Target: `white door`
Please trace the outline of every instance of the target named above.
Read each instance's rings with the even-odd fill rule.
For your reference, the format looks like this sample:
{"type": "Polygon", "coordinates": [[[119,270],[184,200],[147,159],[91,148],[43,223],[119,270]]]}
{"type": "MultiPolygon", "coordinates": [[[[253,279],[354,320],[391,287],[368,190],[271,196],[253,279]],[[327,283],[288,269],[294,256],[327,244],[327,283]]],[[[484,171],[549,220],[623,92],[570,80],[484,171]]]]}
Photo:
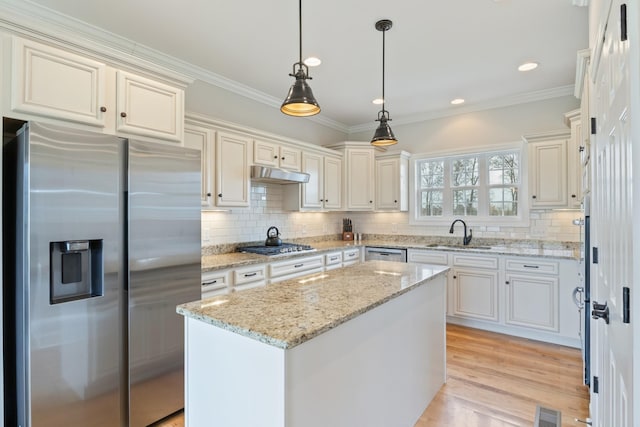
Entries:
{"type": "Polygon", "coordinates": [[[595,76],[593,107],[597,123],[597,131],[592,148],[595,161],[592,209],[593,246],[598,248],[598,263],[592,267],[592,308],[597,303],[606,304],[609,311],[609,324],[604,319],[592,320],[594,355],[591,372],[598,378],[598,393],[594,394],[594,385],[592,381],[592,405],[593,425],[600,427],[630,427],[638,424],[633,417],[633,387],[634,383],[633,354],[633,324],[623,322],[623,291],[625,287],[630,289],[633,296],[634,261],[638,259],[637,249],[633,250],[633,237],[634,229],[633,212],[638,209],[637,197],[632,197],[633,183],[637,176],[632,173],[632,147],[636,153],[640,146],[631,136],[630,95],[630,49],[637,60],[639,46],[632,41],[622,41],[620,20],[621,10],[621,0],[614,0],[610,11],[599,63],[595,76]]]}

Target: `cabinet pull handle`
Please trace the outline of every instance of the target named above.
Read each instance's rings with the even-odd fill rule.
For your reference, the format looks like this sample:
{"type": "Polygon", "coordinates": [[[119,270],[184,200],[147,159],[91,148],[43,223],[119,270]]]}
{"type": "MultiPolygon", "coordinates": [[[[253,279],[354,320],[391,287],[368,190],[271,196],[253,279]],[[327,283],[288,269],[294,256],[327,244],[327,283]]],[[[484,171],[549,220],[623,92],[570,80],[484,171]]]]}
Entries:
{"type": "Polygon", "coordinates": [[[206,282],[203,282],[202,284],[203,286],[208,285],[216,284],[218,280],[217,279],[215,280],[210,281],[206,282]]]}
{"type": "Polygon", "coordinates": [[[329,260],[334,261],[338,259],[338,257],[336,256],[334,256],[329,258],[331,259],[329,260]]]}
{"type": "Polygon", "coordinates": [[[299,268],[305,265],[303,264],[305,263],[299,263],[301,264],[296,264],[295,263],[294,268],[299,268]]]}
{"type": "Polygon", "coordinates": [[[254,273],[246,273],[245,272],[244,277],[252,277],[257,275],[257,272],[252,272],[254,273]]]}
{"type": "Polygon", "coordinates": [[[522,265],[526,268],[532,268],[537,269],[540,267],[537,265],[522,265]]]}
{"type": "Polygon", "coordinates": [[[122,112],[121,111],[120,116],[123,118],[127,117],[127,113],[126,112],[122,112]]]}
{"type": "Polygon", "coordinates": [[[100,109],[100,111],[104,113],[105,112],[107,111],[107,108],[103,106],[101,106],[100,109]]]}

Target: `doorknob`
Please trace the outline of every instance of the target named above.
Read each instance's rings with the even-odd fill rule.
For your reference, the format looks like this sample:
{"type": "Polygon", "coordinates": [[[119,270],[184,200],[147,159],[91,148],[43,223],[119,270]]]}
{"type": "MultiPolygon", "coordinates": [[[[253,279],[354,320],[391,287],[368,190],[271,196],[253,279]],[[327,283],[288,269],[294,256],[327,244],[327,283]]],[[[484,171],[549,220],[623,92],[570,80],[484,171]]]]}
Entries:
{"type": "Polygon", "coordinates": [[[606,304],[600,304],[595,301],[593,303],[592,318],[597,320],[597,319],[601,318],[605,320],[606,324],[609,324],[609,309],[606,302],[604,303],[606,304]]]}

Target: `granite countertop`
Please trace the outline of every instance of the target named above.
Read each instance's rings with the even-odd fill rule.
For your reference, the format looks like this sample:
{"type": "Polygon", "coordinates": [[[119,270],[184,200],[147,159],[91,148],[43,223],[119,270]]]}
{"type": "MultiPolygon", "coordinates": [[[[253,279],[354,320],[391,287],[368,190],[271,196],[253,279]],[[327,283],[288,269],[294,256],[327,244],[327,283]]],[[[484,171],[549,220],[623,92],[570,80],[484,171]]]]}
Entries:
{"type": "Polygon", "coordinates": [[[251,289],[180,305],[176,308],[178,313],[283,349],[291,348],[315,337],[418,286],[428,284],[430,279],[446,272],[449,267],[409,263],[400,263],[385,261],[369,261],[352,266],[289,280],[263,287],[251,289]]]}
{"type": "Polygon", "coordinates": [[[333,240],[309,243],[317,250],[313,252],[296,253],[273,257],[263,255],[235,252],[207,255],[202,256],[202,271],[206,272],[228,268],[234,268],[254,264],[273,262],[286,259],[310,256],[353,247],[376,246],[376,247],[424,249],[437,251],[460,252],[491,255],[525,256],[564,259],[580,259],[580,249],[577,243],[534,241],[514,241],[495,239],[477,239],[468,246],[462,246],[460,242],[449,239],[437,238],[422,239],[409,236],[394,238],[382,238],[376,236],[372,239],[366,239],[360,242],[333,240]]]}

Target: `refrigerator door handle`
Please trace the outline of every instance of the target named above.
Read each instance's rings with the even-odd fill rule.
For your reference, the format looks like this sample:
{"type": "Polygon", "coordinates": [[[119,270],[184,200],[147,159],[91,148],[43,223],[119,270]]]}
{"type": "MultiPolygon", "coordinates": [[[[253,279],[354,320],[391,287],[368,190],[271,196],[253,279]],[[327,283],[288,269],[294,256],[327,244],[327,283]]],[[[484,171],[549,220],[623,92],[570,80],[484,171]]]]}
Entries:
{"type": "Polygon", "coordinates": [[[575,288],[574,289],[572,293],[572,299],[574,303],[577,307],[580,310],[584,308],[584,298],[583,300],[584,292],[584,288],[580,286],[579,286],[575,288]],[[580,297],[578,297],[578,294],[580,294],[580,297]]]}

